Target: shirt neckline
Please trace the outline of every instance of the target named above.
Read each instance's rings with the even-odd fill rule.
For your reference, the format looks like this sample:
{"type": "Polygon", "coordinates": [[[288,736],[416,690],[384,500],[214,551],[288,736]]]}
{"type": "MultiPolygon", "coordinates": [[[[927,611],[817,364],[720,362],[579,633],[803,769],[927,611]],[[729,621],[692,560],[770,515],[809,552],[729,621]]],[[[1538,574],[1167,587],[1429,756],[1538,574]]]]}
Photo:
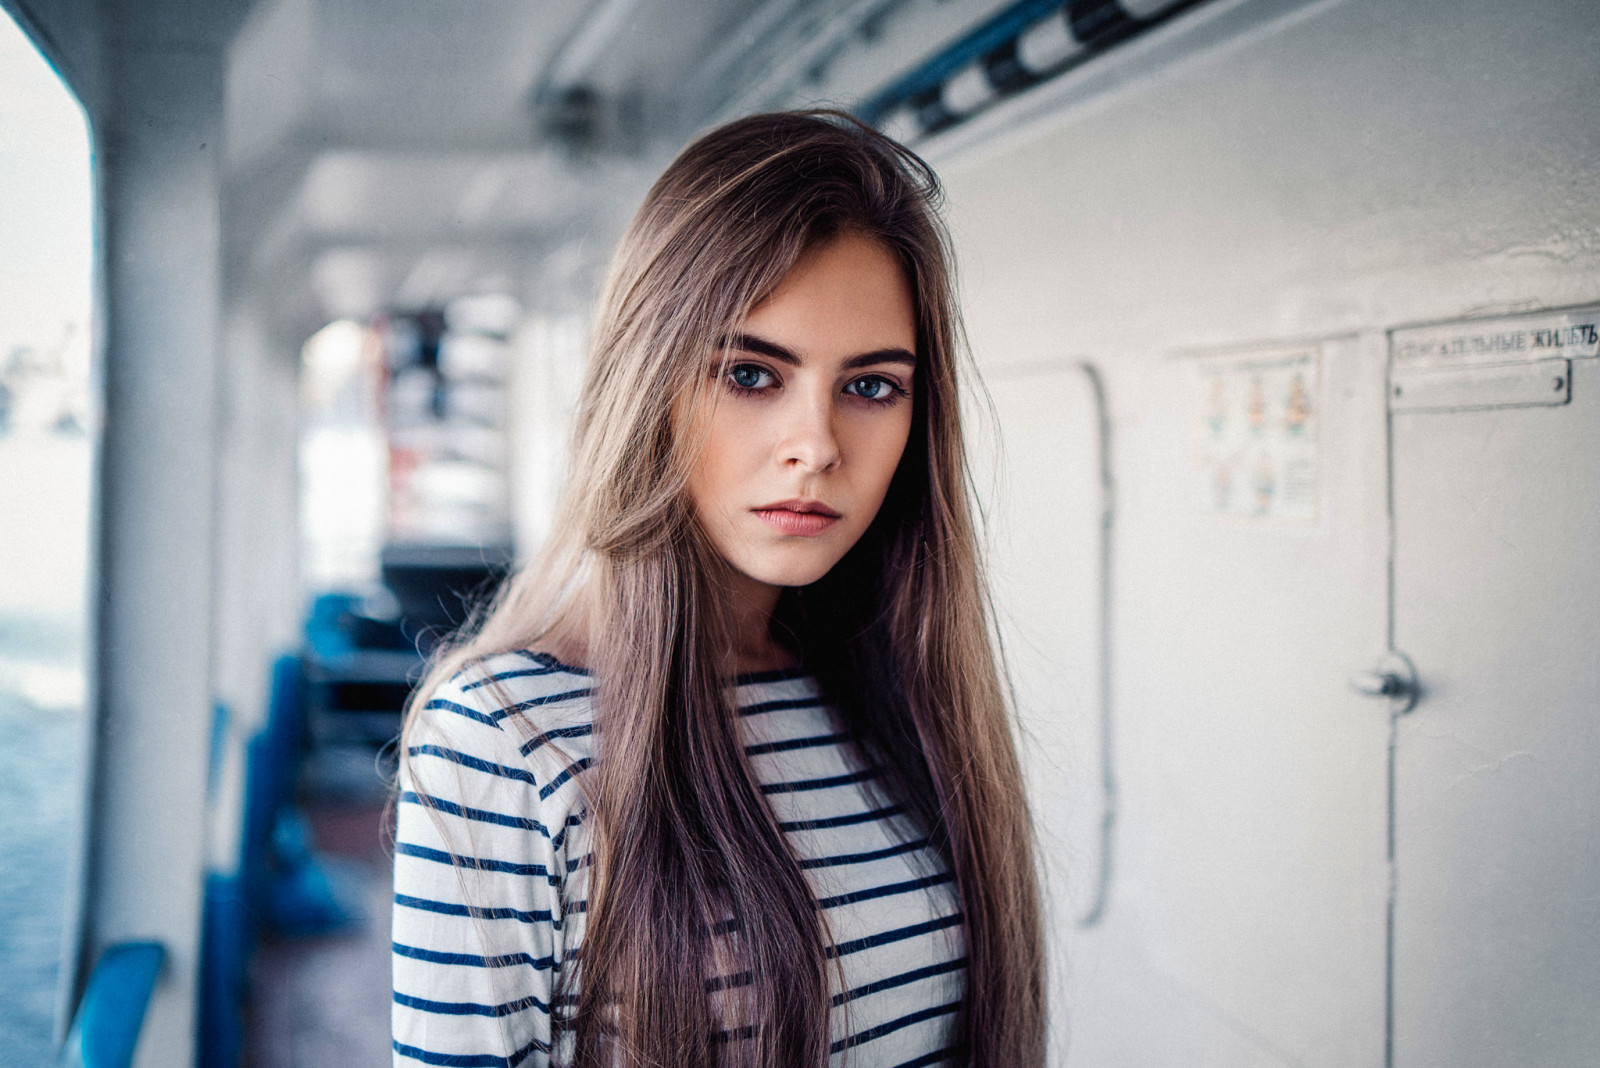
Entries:
{"type": "MultiPolygon", "coordinates": [[[[798,679],[809,679],[813,675],[802,666],[740,673],[733,677],[733,684],[739,686],[776,682],[798,679]]],[[[551,669],[585,677],[592,677],[593,672],[589,669],[565,663],[548,652],[528,650],[532,657],[551,669]]]]}

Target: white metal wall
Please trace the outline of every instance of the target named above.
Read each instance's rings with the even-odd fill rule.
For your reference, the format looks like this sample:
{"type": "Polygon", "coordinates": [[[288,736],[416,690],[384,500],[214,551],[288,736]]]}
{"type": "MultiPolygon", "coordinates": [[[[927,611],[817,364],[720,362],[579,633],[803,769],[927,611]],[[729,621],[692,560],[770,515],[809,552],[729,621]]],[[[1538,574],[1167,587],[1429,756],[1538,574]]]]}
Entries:
{"type": "MultiPolygon", "coordinates": [[[[1600,96],[1600,14],[1586,2],[1221,1],[1104,61],[1095,93],[1045,86],[1061,106],[1021,102],[971,135],[928,146],[948,184],[972,344],[995,390],[1008,450],[1025,440],[1020,470],[992,499],[996,512],[1024,517],[996,534],[1003,610],[1016,646],[1051,625],[1063,636],[1051,657],[1018,658],[1033,764],[1042,835],[1069,905],[1055,912],[1057,1062],[1086,1065],[1349,1065],[1466,1063],[1423,1015],[1463,1022],[1472,1004],[1419,959],[1400,975],[1398,1044],[1386,994],[1391,877],[1405,903],[1406,866],[1390,864],[1390,743],[1407,731],[1452,732],[1426,700],[1392,731],[1388,704],[1354,694],[1346,677],[1373,665],[1390,640],[1387,331],[1406,324],[1594,302],[1600,295],[1600,144],[1592,106],[1600,96]],[[1278,521],[1206,514],[1195,439],[1204,404],[1193,375],[1203,358],[1288,346],[1318,351],[1318,501],[1314,519],[1278,521]],[[1080,359],[1100,367],[1109,397],[1117,505],[1111,580],[1112,727],[1117,806],[1109,906],[1097,926],[1079,928],[1074,895],[1097,868],[1093,822],[1063,810],[1057,798],[1093,799],[1098,773],[1072,706],[1098,668],[1095,643],[1065,640],[1080,606],[1057,603],[1070,592],[1005,579],[1062,561],[1086,598],[1097,501],[1086,492],[1080,406],[1063,401],[1041,425],[1038,391],[1071,389],[1080,359]],[[1178,38],[1208,20],[1231,20],[1231,32],[1185,53],[1178,38]],[[1037,455],[1059,455],[1057,475],[1037,455]],[[1038,694],[1072,693],[1052,706],[1038,694]]],[[[1583,905],[1555,867],[1525,879],[1567,905],[1509,913],[1508,892],[1450,912],[1451,936],[1466,946],[1476,921],[1524,931],[1536,957],[1552,924],[1583,905]]],[[[1538,602],[1549,584],[1531,583],[1517,613],[1478,618],[1484,656],[1503,655],[1556,624],[1538,602]]],[[[1569,1063],[1586,1033],[1514,1022],[1515,1006],[1493,1024],[1536,1062],[1569,1063]]],[[[1501,560],[1512,574],[1553,559],[1592,576],[1593,556],[1563,531],[1501,560]]],[[[1595,488],[1575,471],[1524,469],[1515,456],[1495,454],[1500,476],[1531,479],[1593,511],[1595,488]]],[[[1584,794],[1579,777],[1600,778],[1600,755],[1592,748],[1562,765],[1547,803],[1584,794]]],[[[1550,990],[1569,1002],[1596,979],[1570,967],[1550,990]]],[[[1555,688],[1594,688],[1578,657],[1555,688]]],[[[1494,959],[1465,954],[1486,971],[1462,990],[1494,983],[1494,959]]],[[[1509,995],[1524,1007],[1542,994],[1536,979],[1509,995]]],[[[1425,681],[1450,665],[1418,663],[1425,681]]]]}

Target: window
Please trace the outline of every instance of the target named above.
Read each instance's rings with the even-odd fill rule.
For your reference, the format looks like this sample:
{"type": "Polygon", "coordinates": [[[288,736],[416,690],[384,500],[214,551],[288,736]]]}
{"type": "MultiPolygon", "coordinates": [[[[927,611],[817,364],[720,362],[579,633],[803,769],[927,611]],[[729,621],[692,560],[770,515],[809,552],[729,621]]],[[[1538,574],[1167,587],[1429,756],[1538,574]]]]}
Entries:
{"type": "Polygon", "coordinates": [[[90,323],[93,237],[91,157],[87,121],[77,100],[16,24],[0,12],[0,739],[0,901],[6,902],[6,921],[0,925],[0,1047],[14,1063],[51,1063],[66,906],[74,897],[74,849],[62,847],[80,833],[87,688],[88,568],[96,410],[90,323]]]}

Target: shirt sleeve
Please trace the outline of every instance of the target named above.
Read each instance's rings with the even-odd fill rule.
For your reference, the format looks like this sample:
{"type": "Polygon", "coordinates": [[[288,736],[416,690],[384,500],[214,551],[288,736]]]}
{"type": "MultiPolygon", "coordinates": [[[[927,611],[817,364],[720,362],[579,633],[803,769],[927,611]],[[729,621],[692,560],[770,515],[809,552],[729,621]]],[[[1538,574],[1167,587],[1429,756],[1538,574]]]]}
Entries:
{"type": "Polygon", "coordinates": [[[551,1004],[564,954],[563,910],[568,814],[543,800],[535,764],[523,756],[519,738],[504,729],[481,690],[470,693],[446,683],[426,703],[406,736],[396,825],[393,930],[393,1048],[395,1065],[546,1066],[550,1060],[551,1004]]]}

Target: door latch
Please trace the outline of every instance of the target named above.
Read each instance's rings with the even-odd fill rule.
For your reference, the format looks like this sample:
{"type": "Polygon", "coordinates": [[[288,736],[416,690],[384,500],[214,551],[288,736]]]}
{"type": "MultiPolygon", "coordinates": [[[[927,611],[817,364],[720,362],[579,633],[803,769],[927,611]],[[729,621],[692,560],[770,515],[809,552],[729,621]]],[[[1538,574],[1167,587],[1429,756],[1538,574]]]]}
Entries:
{"type": "Polygon", "coordinates": [[[1370,670],[1352,675],[1349,680],[1352,689],[1364,696],[1389,699],[1393,712],[1404,713],[1409,711],[1416,705],[1421,693],[1415,670],[1409,658],[1397,651],[1390,651],[1370,670]]]}

